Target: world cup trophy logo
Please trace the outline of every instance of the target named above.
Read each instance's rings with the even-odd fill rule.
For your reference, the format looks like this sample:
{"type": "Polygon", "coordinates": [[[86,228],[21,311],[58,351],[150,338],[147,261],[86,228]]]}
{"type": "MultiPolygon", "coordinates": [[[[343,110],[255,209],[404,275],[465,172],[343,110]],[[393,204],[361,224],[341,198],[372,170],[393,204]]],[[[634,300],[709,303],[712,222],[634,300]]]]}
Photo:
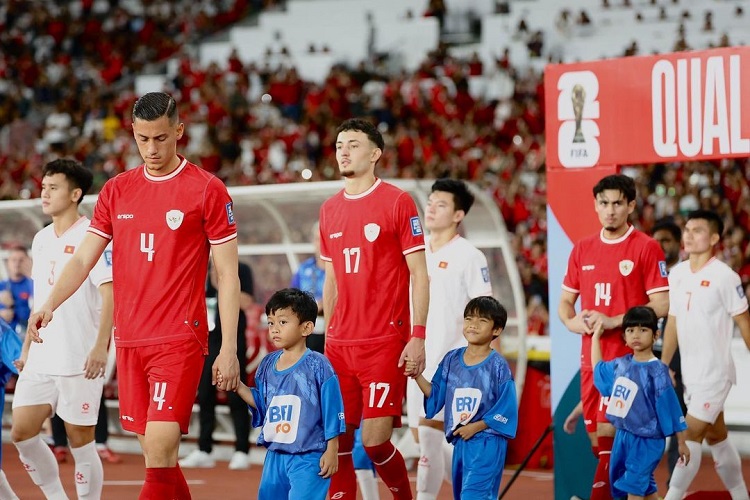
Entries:
{"type": "Polygon", "coordinates": [[[581,128],[586,93],[584,87],[577,83],[572,89],[571,96],[575,121],[575,131],[572,143],[584,143],[586,142],[583,134],[581,128]]]}

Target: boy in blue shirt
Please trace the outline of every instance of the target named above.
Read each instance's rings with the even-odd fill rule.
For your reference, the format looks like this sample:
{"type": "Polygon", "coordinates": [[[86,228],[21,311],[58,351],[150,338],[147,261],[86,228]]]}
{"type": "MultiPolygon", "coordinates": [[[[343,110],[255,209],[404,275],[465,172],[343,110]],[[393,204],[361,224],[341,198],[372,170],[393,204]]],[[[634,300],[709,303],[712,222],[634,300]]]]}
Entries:
{"type": "Polygon", "coordinates": [[[626,343],[634,352],[607,362],[602,362],[600,339],[604,331],[601,322],[595,323],[591,347],[591,361],[594,368],[594,384],[603,396],[609,398],[606,415],[616,429],[610,464],[610,481],[613,498],[626,497],[630,500],[643,498],[656,499],[657,487],[653,476],[664,451],[666,437],[676,433],[681,460],[686,464],[690,458],[690,452],[685,443],[686,423],[669,374],[668,367],[659,361],[653,353],[652,348],[657,336],[657,316],[652,308],[644,306],[632,307],[624,316],[622,326],[626,343]]]}
{"type": "MultiPolygon", "coordinates": [[[[447,442],[454,444],[452,468],[453,496],[457,499],[476,500],[497,498],[507,451],[507,440],[516,437],[518,414],[515,384],[507,361],[491,347],[491,343],[501,332],[507,323],[507,312],[497,300],[489,296],[482,296],[470,300],[464,310],[463,334],[469,346],[449,351],[442,360],[430,383],[421,374],[414,379],[426,397],[425,406],[426,418],[432,418],[445,406],[445,430],[447,442]]],[[[413,361],[407,359],[407,372],[416,365],[413,361]]]]}
{"type": "Polygon", "coordinates": [[[272,342],[279,350],[268,354],[261,362],[256,372],[255,387],[250,388],[241,383],[237,390],[238,395],[249,405],[253,427],[263,427],[258,442],[267,448],[258,495],[259,500],[297,499],[301,498],[325,500],[331,477],[338,469],[338,436],[345,431],[343,403],[338,379],[329,361],[321,354],[307,349],[305,342],[313,330],[318,310],[314,297],[308,292],[289,288],[275,292],[265,307],[272,342]]]}

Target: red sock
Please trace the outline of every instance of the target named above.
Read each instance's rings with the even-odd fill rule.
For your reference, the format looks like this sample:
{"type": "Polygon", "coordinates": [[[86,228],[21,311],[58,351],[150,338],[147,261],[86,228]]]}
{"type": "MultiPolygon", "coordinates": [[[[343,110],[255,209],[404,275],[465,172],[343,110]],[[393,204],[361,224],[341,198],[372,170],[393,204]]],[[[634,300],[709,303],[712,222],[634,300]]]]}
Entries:
{"type": "Polygon", "coordinates": [[[169,468],[146,468],[145,482],[140,493],[139,500],[162,500],[175,498],[176,468],[172,467],[169,468]]]}
{"type": "Polygon", "coordinates": [[[609,470],[610,460],[614,437],[598,436],[599,460],[595,475],[591,493],[590,500],[612,500],[609,470]]]}
{"type": "Polygon", "coordinates": [[[393,445],[390,440],[378,445],[369,447],[365,446],[365,450],[370,459],[372,460],[379,475],[392,493],[395,499],[411,500],[413,497],[407,471],[403,457],[393,445]]]}
{"type": "Polygon", "coordinates": [[[357,491],[357,484],[353,461],[352,452],[354,440],[353,431],[339,435],[338,471],[331,477],[329,489],[329,498],[342,499],[356,499],[357,491]]]}
{"type": "Polygon", "coordinates": [[[175,498],[178,500],[190,500],[192,499],[190,491],[185,477],[178,463],[175,468],[176,470],[176,481],[175,498]]]}

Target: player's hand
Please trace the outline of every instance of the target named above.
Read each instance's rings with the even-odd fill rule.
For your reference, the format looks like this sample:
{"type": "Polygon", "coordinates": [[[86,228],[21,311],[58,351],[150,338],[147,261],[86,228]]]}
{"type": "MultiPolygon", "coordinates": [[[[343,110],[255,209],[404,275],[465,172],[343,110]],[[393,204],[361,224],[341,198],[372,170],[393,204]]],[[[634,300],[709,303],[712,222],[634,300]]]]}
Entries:
{"type": "Polygon", "coordinates": [[[578,422],[580,415],[575,411],[570,413],[564,422],[563,427],[564,432],[568,434],[574,434],[576,430],[578,422]]]}
{"type": "Polygon", "coordinates": [[[678,445],[678,452],[680,457],[679,462],[683,467],[689,464],[690,458],[690,451],[685,442],[679,442],[678,445]]]}
{"type": "Polygon", "coordinates": [[[399,358],[398,367],[405,366],[407,358],[413,361],[416,366],[412,369],[405,368],[405,374],[412,377],[421,374],[425,368],[425,340],[416,337],[412,337],[404,348],[399,358]]]}
{"type": "Polygon", "coordinates": [[[53,318],[53,313],[51,309],[43,306],[39,310],[31,314],[28,321],[27,334],[32,342],[43,343],[43,340],[40,335],[39,329],[46,327],[53,318]]]}
{"type": "Polygon", "coordinates": [[[592,326],[592,331],[593,329],[592,336],[594,338],[599,338],[603,335],[604,329],[603,322],[601,318],[598,318],[592,326]]]}
{"type": "Polygon", "coordinates": [[[220,350],[212,367],[212,384],[223,390],[230,391],[236,391],[240,378],[239,362],[235,353],[231,353],[220,350]],[[222,374],[222,382],[217,384],[218,374],[222,374]]]}
{"type": "Polygon", "coordinates": [[[463,440],[467,440],[474,436],[478,432],[484,428],[481,424],[481,422],[475,422],[461,426],[454,431],[452,435],[461,437],[463,440]]]}
{"type": "Polygon", "coordinates": [[[573,333],[584,335],[591,333],[591,328],[588,322],[588,311],[581,311],[573,317],[568,320],[566,324],[567,329],[573,333]]]}
{"type": "Polygon", "coordinates": [[[324,478],[329,478],[338,471],[338,447],[328,446],[326,450],[321,457],[319,464],[320,464],[320,471],[318,475],[324,478]]]}
{"type": "Polygon", "coordinates": [[[583,314],[585,311],[586,320],[586,324],[589,328],[589,331],[586,333],[594,333],[594,329],[598,322],[600,322],[604,330],[610,330],[618,326],[611,318],[605,315],[598,311],[592,310],[582,311],[583,314]]]}
{"type": "Polygon", "coordinates": [[[104,377],[107,360],[107,348],[105,347],[94,346],[90,352],[86,360],[83,368],[85,377],[87,379],[95,379],[99,377],[104,377]]]}

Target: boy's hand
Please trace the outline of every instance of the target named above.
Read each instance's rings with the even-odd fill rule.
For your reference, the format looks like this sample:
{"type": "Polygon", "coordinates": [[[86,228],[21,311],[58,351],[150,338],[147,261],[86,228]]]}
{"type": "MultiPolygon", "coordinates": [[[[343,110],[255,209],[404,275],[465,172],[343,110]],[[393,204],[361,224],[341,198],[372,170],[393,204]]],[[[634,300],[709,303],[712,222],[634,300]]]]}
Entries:
{"type": "Polygon", "coordinates": [[[408,357],[406,357],[404,365],[404,375],[413,378],[417,377],[416,370],[418,365],[416,361],[408,357]]]}
{"type": "Polygon", "coordinates": [[[678,443],[678,450],[680,458],[678,462],[685,466],[689,464],[690,458],[690,451],[685,442],[678,443]]]}
{"type": "Polygon", "coordinates": [[[456,429],[453,433],[454,436],[460,436],[463,440],[467,440],[474,436],[477,433],[487,427],[485,426],[487,425],[480,421],[464,425],[456,429]]]}
{"type": "Polygon", "coordinates": [[[338,471],[338,448],[336,447],[329,446],[320,458],[320,469],[319,476],[325,478],[329,478],[338,471]]]}
{"type": "Polygon", "coordinates": [[[602,318],[601,317],[596,320],[592,326],[592,337],[597,339],[602,337],[604,330],[604,322],[602,318]]]}

